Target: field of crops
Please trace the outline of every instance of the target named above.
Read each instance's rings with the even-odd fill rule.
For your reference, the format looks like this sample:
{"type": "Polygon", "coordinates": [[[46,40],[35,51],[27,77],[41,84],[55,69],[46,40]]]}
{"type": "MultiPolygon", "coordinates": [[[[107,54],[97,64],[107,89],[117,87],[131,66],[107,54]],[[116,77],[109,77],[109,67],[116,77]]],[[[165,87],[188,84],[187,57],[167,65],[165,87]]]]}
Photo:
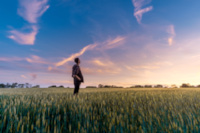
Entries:
{"type": "Polygon", "coordinates": [[[78,132],[82,133],[89,132],[101,133],[116,132],[162,132],[200,132],[200,88],[176,89],[133,89],[129,88],[123,89],[116,89],[112,88],[102,89],[98,88],[94,89],[91,88],[87,89],[80,89],[78,98],[72,97],[73,89],[61,88],[45,88],[43,89],[0,89],[0,132],[6,133],[7,132],[52,132],[56,133],[61,132],[78,132]]]}

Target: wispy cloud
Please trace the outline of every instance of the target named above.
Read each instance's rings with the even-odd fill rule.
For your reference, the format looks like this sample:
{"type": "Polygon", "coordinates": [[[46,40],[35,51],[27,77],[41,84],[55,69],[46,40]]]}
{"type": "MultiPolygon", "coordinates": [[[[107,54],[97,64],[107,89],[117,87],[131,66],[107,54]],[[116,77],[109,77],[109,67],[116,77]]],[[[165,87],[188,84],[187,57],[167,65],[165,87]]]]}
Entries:
{"type": "Polygon", "coordinates": [[[34,80],[37,78],[37,74],[33,73],[30,73],[30,75],[33,81],[34,80]]]}
{"type": "Polygon", "coordinates": [[[29,73],[29,74],[19,76],[21,77],[21,78],[35,80],[37,78],[37,74],[33,73],[29,73]]]}
{"type": "MultiPolygon", "coordinates": [[[[119,36],[113,39],[109,39],[104,42],[100,43],[97,43],[97,42],[93,44],[88,45],[83,48],[77,53],[72,54],[70,57],[66,58],[65,58],[61,61],[56,63],[55,65],[56,67],[61,66],[70,61],[73,61],[75,57],[81,56],[82,55],[88,50],[99,49],[104,50],[114,48],[122,44],[120,43],[126,39],[126,37],[123,37],[119,36]]],[[[49,67],[48,70],[51,70],[52,67],[49,67]]]]}
{"type": "Polygon", "coordinates": [[[24,58],[14,57],[9,58],[11,57],[0,57],[0,61],[8,62],[17,61],[22,61],[23,59],[24,58]]]}
{"type": "Polygon", "coordinates": [[[153,10],[153,6],[149,6],[145,8],[142,9],[142,7],[150,3],[152,1],[150,0],[132,0],[133,4],[135,8],[134,11],[134,15],[136,18],[138,23],[141,24],[141,22],[143,14],[148,12],[152,10],[153,10]]]}
{"type": "Polygon", "coordinates": [[[174,42],[174,38],[176,35],[174,27],[174,25],[169,25],[166,30],[169,35],[168,42],[168,44],[171,46],[174,42]]]}
{"type": "Polygon", "coordinates": [[[95,62],[93,63],[99,66],[104,66],[108,65],[104,63],[99,60],[96,59],[92,62],[95,62]]]}
{"type": "Polygon", "coordinates": [[[132,68],[141,69],[156,69],[160,68],[160,66],[148,65],[143,65],[139,66],[135,66],[132,68]]]}
{"type": "Polygon", "coordinates": [[[154,62],[150,64],[138,65],[131,66],[127,65],[124,65],[125,68],[130,71],[136,72],[139,70],[137,69],[149,70],[160,69],[162,67],[167,67],[165,66],[169,67],[173,65],[173,63],[169,61],[161,61],[159,62],[154,62]]]}
{"type": "Polygon", "coordinates": [[[58,67],[59,66],[61,66],[70,61],[74,60],[75,57],[83,55],[87,50],[95,49],[94,48],[98,45],[96,44],[92,44],[88,45],[83,48],[77,53],[72,54],[70,57],[66,58],[59,62],[54,65],[58,67]]]}
{"type": "Polygon", "coordinates": [[[103,67],[110,66],[114,65],[113,64],[112,62],[104,59],[105,60],[95,59],[91,61],[93,62],[92,63],[95,65],[103,67]]]}
{"type": "MultiPolygon", "coordinates": [[[[49,0],[19,0],[19,4],[18,13],[22,18],[28,22],[30,26],[28,28],[29,32],[28,32],[17,30],[13,30],[9,31],[10,35],[7,37],[15,41],[20,44],[27,45],[34,45],[37,33],[38,33],[38,27],[36,25],[39,17],[41,17],[44,12],[49,8],[49,5],[47,5],[48,1],[49,0]]],[[[26,27],[22,29],[25,29],[27,31],[27,29],[26,27]]]]}
{"type": "Polygon", "coordinates": [[[31,55],[31,57],[29,58],[25,58],[26,61],[30,63],[34,63],[43,64],[51,64],[40,57],[35,55],[31,55]]]}
{"type": "Polygon", "coordinates": [[[21,75],[22,78],[26,79],[27,77],[25,75],[21,75]]]}
{"type": "Polygon", "coordinates": [[[0,57],[0,61],[9,62],[24,61],[34,64],[36,63],[39,64],[52,64],[52,63],[36,55],[32,55],[29,57],[0,57]]]}
{"type": "Polygon", "coordinates": [[[37,26],[32,26],[28,28],[31,30],[31,31],[27,33],[28,32],[25,32],[17,30],[13,30],[9,31],[11,35],[10,35],[7,37],[16,41],[16,42],[20,44],[33,45],[35,41],[36,36],[38,32],[38,30],[37,26]]]}
{"type": "Polygon", "coordinates": [[[106,75],[104,74],[113,75],[119,74],[122,70],[121,68],[116,66],[114,67],[110,66],[112,67],[94,68],[96,67],[83,67],[81,68],[84,74],[91,75],[100,75],[98,74],[102,75],[100,74],[106,75]]]}
{"type": "Polygon", "coordinates": [[[116,38],[107,40],[105,43],[104,47],[105,49],[109,49],[117,47],[123,43],[123,42],[126,38],[127,37],[117,36],[116,38]]]}
{"type": "Polygon", "coordinates": [[[37,23],[38,18],[49,8],[49,5],[47,5],[48,1],[49,0],[19,0],[19,5],[20,5],[18,9],[18,14],[23,18],[30,23],[37,23]]]}

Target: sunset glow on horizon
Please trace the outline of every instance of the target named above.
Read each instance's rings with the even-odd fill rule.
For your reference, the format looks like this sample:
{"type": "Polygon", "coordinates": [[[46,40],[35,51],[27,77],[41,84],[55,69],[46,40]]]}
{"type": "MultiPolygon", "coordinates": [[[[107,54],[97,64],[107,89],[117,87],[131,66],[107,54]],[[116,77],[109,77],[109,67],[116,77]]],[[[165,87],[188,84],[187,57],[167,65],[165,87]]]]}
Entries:
{"type": "Polygon", "coordinates": [[[80,87],[91,86],[97,86],[98,84],[109,85],[114,85],[128,87],[135,85],[153,85],[158,84],[167,85],[189,83],[193,85],[200,85],[200,17],[198,17],[200,1],[196,0],[191,1],[185,0],[177,1],[167,0],[94,0],[17,0],[15,1],[2,1],[0,5],[0,17],[2,18],[0,22],[0,43],[1,47],[0,60],[0,79],[1,83],[11,83],[15,82],[22,83],[38,84],[43,87],[47,87],[51,85],[61,85],[73,87],[73,79],[71,75],[75,57],[79,57],[81,61],[81,68],[85,81],[80,87]]]}

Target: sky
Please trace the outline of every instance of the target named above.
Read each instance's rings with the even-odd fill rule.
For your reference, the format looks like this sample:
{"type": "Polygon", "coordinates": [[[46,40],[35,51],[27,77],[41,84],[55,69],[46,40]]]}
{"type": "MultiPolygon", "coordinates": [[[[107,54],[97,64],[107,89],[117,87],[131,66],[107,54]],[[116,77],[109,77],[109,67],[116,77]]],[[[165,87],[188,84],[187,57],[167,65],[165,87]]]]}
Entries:
{"type": "Polygon", "coordinates": [[[66,87],[73,87],[73,79],[71,75],[75,57],[79,57],[81,61],[80,67],[84,77],[85,82],[80,87],[91,86],[97,86],[98,84],[109,85],[115,85],[127,87],[139,84],[142,85],[153,85],[157,84],[170,85],[174,84],[179,85],[183,83],[189,83],[193,85],[200,85],[200,18],[199,14],[200,10],[200,0],[101,0],[13,0],[11,1],[0,1],[0,45],[1,49],[0,56],[0,83],[14,83],[12,82],[24,83],[28,82],[33,85],[39,84],[42,87],[47,87],[51,85],[63,85],[66,87]]]}

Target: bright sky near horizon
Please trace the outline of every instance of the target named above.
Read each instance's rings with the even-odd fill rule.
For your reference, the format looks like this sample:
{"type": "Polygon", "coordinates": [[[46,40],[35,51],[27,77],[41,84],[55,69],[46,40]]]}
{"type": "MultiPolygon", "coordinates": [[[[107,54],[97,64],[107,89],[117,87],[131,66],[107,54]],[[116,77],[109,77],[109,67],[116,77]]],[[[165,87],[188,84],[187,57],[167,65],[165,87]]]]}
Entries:
{"type": "Polygon", "coordinates": [[[51,85],[61,85],[73,87],[73,81],[71,74],[74,58],[78,56],[81,60],[81,68],[85,81],[81,86],[104,84],[123,86],[127,87],[137,84],[162,84],[166,85],[188,83],[195,85],[200,84],[200,18],[199,14],[200,10],[200,0],[132,0],[13,0],[11,1],[0,1],[0,44],[1,48],[0,57],[0,82],[4,83],[11,82],[38,84],[44,87],[51,85]]]}

